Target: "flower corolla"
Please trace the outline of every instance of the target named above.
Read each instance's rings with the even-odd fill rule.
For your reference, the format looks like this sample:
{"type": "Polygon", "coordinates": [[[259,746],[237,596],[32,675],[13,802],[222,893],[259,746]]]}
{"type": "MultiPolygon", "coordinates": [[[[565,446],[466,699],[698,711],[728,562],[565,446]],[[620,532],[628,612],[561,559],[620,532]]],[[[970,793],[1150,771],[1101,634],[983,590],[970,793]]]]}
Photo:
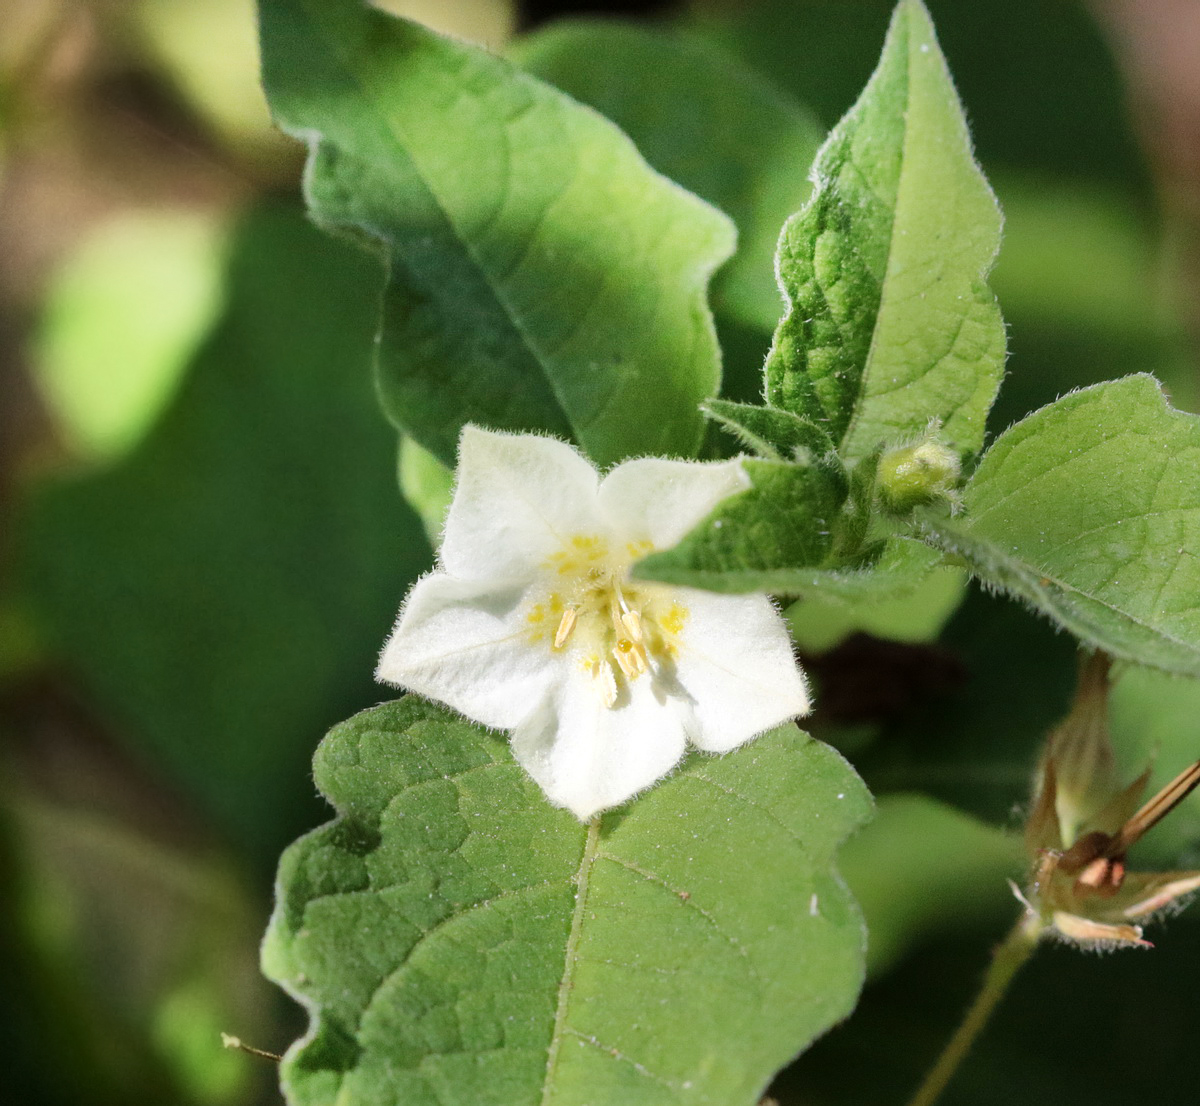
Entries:
{"type": "Polygon", "coordinates": [[[468,426],[461,437],[456,488],[449,508],[437,568],[414,584],[380,658],[377,679],[443,702],[483,725],[511,731],[513,754],[554,804],[568,808],[582,820],[628,799],[670,771],[690,744],[711,753],[724,752],[809,709],[809,696],[782,620],[766,595],[721,595],[632,579],[629,566],[650,552],[671,547],[727,496],[750,486],[739,461],[702,463],[643,457],[620,464],[603,477],[576,449],[554,438],[491,432],[468,426]]]}

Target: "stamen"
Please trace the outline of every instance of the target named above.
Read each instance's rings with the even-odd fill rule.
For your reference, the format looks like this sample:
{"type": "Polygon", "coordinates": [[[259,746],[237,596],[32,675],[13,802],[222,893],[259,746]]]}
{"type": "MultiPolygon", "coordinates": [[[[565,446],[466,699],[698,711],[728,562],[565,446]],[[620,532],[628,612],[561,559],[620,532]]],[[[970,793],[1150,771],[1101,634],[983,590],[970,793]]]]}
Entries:
{"type": "Polygon", "coordinates": [[[624,675],[630,679],[634,679],[639,673],[636,661],[637,654],[634,650],[633,643],[626,639],[620,639],[612,649],[612,654],[624,675]]]}
{"type": "Polygon", "coordinates": [[[577,612],[575,608],[568,607],[563,613],[554,638],[554,648],[561,648],[570,636],[577,620],[577,612]]]}
{"type": "Polygon", "coordinates": [[[600,694],[606,708],[612,708],[615,704],[617,698],[618,690],[615,676],[610,665],[604,662],[594,662],[593,667],[593,677],[600,686],[600,694]]]}
{"type": "Polygon", "coordinates": [[[633,642],[639,645],[643,640],[644,636],[639,612],[631,608],[622,612],[620,620],[633,642]]]}

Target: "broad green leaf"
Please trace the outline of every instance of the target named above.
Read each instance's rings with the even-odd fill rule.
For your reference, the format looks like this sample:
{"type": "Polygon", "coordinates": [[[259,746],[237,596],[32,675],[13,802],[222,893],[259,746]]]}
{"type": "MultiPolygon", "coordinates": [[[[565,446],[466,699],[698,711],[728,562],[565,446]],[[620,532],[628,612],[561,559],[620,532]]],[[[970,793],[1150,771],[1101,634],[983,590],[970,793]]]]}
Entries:
{"type": "Polygon", "coordinates": [[[650,169],[627,138],[599,115],[494,56],[359,4],[304,0],[262,0],[261,17],[264,82],[278,124],[310,145],[306,192],[315,217],[326,225],[348,229],[383,253],[389,269],[378,361],[381,397],[390,419],[447,464],[452,464],[460,427],[468,420],[504,429],[549,431],[575,440],[600,464],[643,453],[696,455],[705,428],[696,405],[720,387],[719,353],[705,295],[709,277],[734,248],[729,219],[650,169]]]}
{"type": "Polygon", "coordinates": [[[335,720],[379,698],[369,674],[408,581],[428,566],[429,552],[415,518],[395,490],[395,441],[371,393],[369,351],[379,279],[370,261],[313,229],[298,209],[267,207],[251,213],[236,231],[226,282],[227,309],[187,372],[167,411],[136,449],[103,472],[56,477],[30,489],[16,532],[22,593],[53,661],[68,671],[104,726],[190,794],[258,862],[272,866],[281,848],[320,814],[308,783],[312,743],[335,720]]]}
{"type": "Polygon", "coordinates": [[[314,1025],[283,1062],[284,1089],[294,1106],[473,1103],[479,1106],[680,1105],[754,1106],[772,1071],[850,1010],[862,978],[863,934],[858,913],[833,867],[834,849],[869,812],[867,793],[837,754],[787,725],[724,757],[692,756],[677,773],[624,808],[587,825],[550,806],[512,759],[502,738],[466,723],[445,709],[411,696],[359,715],[331,732],[316,755],[316,782],[340,812],[337,820],[293,844],[282,860],[276,910],[263,949],[264,970],[308,1006],[314,1025]]]}
{"type": "Polygon", "coordinates": [[[933,418],[942,421],[946,438],[966,453],[982,446],[985,419],[1003,372],[1005,337],[1000,313],[984,279],[999,246],[1000,216],[995,200],[973,158],[965,122],[925,9],[918,0],[900,0],[879,65],[857,104],[832,133],[815,162],[817,190],[810,204],[786,224],[779,244],[778,271],[789,305],[767,363],[767,401],[826,426],[848,460],[863,456],[882,443],[894,443],[922,432],[933,418]]]}
{"type": "Polygon", "coordinates": [[[963,494],[963,517],[929,522],[929,536],[936,544],[960,556],[981,580],[1019,597],[1083,641],[1121,658],[1182,674],[1200,675],[1200,450],[1200,418],[1171,409],[1153,377],[1139,375],[1075,392],[1036,412],[1004,433],[989,450],[963,494]]]}
{"type": "Polygon", "coordinates": [[[653,167],[730,215],[738,227],[738,251],[713,281],[714,310],[770,332],[779,320],[782,302],[774,277],[774,253],[781,226],[812,194],[808,170],[825,133],[805,108],[736,58],[706,41],[673,28],[652,28],[596,19],[563,20],[516,43],[513,58],[526,69],[601,112],[623,128],[653,167]]]}

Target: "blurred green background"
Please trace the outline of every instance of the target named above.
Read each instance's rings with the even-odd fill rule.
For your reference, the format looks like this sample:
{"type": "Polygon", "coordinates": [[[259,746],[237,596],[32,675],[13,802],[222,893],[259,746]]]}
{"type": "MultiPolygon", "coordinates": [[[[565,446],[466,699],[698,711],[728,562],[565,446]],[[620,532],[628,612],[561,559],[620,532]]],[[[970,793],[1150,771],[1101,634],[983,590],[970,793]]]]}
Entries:
{"type": "MultiPolygon", "coordinates": [[[[297,200],[301,150],[272,131],[257,80],[254,16],[250,0],[0,0],[0,895],[0,1029],[12,1102],[240,1105],[279,1102],[270,1063],[220,1049],[220,1032],[279,1051],[303,1028],[302,1014],[257,976],[257,943],[270,909],[273,865],[284,844],[327,816],[308,775],[311,752],[328,725],[388,695],[369,675],[407,584],[431,563],[423,527],[397,490],[395,437],[375,405],[369,363],[380,274],[374,261],[312,229],[297,200]]],[[[1166,381],[1177,405],[1197,410],[1196,339],[1200,322],[1200,8],[1190,0],[933,0],[929,5],[1007,223],[994,283],[1010,329],[1011,358],[993,429],[1079,385],[1147,369],[1166,381]]],[[[962,580],[947,576],[909,603],[865,614],[808,607],[793,616],[824,705],[813,727],[845,750],[882,798],[879,820],[847,848],[844,868],[872,923],[872,982],[856,1015],[781,1076],[772,1094],[785,1104],[901,1102],[940,1044],[1015,908],[1003,880],[1022,865],[1012,837],[1041,735],[1065,708],[1073,682],[1073,644],[1010,603],[973,592],[956,611],[962,580]]],[[[598,54],[592,69],[539,70],[627,125],[653,163],[718,203],[753,186],[709,154],[723,135],[811,115],[824,130],[852,103],[877,58],[890,6],[886,0],[698,0],[690,5],[503,3],[498,0],[390,0],[385,6],[498,49],[567,11],[649,18],[748,75],[765,114],[742,121],[700,101],[662,118],[629,110],[631,58],[598,54]]],[[[1156,952],[1097,960],[1051,948],[1032,964],[946,1103],[1194,1101],[1183,1065],[1200,1013],[1200,929],[1186,918],[1163,932],[1156,952]]],[[[1200,694],[1194,685],[1130,671],[1117,690],[1113,724],[1129,771],[1157,750],[1157,776],[1170,776],[1200,748],[1200,694]]],[[[729,274],[716,299],[730,393],[751,396],[771,331],[729,274]]],[[[1200,802],[1192,802],[1147,844],[1147,861],[1200,865],[1200,802]]]]}

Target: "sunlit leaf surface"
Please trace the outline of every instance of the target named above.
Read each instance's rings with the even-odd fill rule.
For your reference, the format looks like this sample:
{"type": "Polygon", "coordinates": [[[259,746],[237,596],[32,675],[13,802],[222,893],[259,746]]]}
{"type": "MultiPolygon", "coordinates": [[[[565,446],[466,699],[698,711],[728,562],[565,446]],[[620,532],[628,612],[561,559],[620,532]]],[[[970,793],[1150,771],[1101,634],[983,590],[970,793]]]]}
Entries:
{"type": "Polygon", "coordinates": [[[291,1102],[420,1106],[469,1101],[486,1106],[576,1106],[580,1103],[753,1105],[773,1071],[851,1008],[862,978],[863,934],[858,913],[833,867],[834,848],[869,812],[866,793],[840,756],[787,725],[724,757],[692,756],[680,771],[630,805],[586,826],[549,804],[511,758],[503,740],[411,695],[353,718],[329,734],[315,761],[318,784],[339,810],[339,819],[296,843],[282,859],[277,908],[264,949],[264,970],[308,1005],[314,1026],[284,1063],[284,1083],[291,1102]]]}

